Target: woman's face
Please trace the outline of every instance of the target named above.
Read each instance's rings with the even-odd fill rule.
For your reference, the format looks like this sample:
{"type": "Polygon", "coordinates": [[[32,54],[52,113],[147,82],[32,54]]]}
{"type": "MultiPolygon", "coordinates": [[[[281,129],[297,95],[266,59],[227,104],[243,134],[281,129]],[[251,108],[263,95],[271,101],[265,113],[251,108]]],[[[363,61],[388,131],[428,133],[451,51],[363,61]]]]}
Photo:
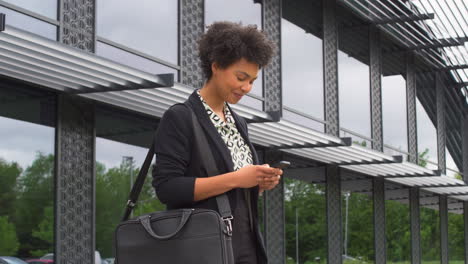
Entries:
{"type": "Polygon", "coordinates": [[[258,64],[249,62],[243,58],[224,69],[218,67],[216,63],[212,63],[212,77],[210,81],[214,82],[219,97],[223,98],[223,100],[231,104],[236,104],[243,96],[251,91],[253,83],[257,78],[259,68],[258,64]]]}

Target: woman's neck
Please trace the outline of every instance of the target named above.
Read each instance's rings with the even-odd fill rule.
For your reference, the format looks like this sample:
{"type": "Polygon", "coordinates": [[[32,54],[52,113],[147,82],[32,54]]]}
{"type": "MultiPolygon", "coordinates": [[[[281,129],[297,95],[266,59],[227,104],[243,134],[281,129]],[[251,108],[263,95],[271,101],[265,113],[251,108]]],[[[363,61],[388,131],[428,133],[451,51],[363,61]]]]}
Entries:
{"type": "Polygon", "coordinates": [[[216,90],[216,88],[212,82],[208,82],[200,89],[200,93],[203,98],[210,107],[217,113],[223,113],[224,106],[224,102],[223,98],[219,96],[216,90]]]}

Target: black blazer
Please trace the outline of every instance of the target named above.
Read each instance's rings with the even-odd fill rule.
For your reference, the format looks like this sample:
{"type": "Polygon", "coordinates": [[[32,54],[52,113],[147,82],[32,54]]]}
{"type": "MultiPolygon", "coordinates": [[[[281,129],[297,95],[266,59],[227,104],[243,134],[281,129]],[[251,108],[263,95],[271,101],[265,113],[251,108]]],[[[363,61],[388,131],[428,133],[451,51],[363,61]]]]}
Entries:
{"type": "MultiPolygon", "coordinates": [[[[205,208],[219,211],[217,206],[216,199],[212,197],[198,202],[194,202],[194,192],[195,178],[213,176],[208,174],[201,164],[203,157],[198,154],[198,150],[194,148],[191,118],[191,112],[185,105],[177,104],[169,108],[164,114],[160,122],[156,135],[155,142],[156,164],[152,171],[153,175],[153,186],[160,201],[167,205],[167,209],[188,208],[205,208]]],[[[229,150],[213,124],[195,90],[189,97],[187,101],[197,117],[208,139],[219,173],[222,174],[234,171],[232,159],[229,150]]],[[[257,237],[257,252],[259,256],[259,264],[266,263],[266,255],[261,234],[258,227],[258,214],[257,210],[258,192],[258,186],[250,188],[255,233],[257,237]]],[[[228,105],[240,133],[251,150],[254,164],[259,164],[258,157],[254,148],[248,137],[248,130],[246,121],[235,113],[228,105]]],[[[237,193],[235,189],[227,192],[232,211],[236,208],[237,193]]]]}

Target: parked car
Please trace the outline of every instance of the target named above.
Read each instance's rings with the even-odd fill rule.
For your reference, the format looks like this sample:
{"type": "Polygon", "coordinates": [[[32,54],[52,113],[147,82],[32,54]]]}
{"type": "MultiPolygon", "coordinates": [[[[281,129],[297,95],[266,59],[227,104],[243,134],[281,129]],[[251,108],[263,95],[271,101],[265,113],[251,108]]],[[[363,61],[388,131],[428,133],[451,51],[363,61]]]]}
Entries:
{"type": "MultiPolygon", "coordinates": [[[[95,251],[95,264],[103,264],[103,260],[102,262],[101,256],[99,252],[100,251],[95,251]]],[[[40,260],[54,260],[54,255],[53,253],[49,253],[45,255],[40,258],[40,260]]]]}
{"type": "Polygon", "coordinates": [[[54,264],[54,263],[53,259],[33,259],[25,261],[29,264],[54,264]]]}
{"type": "Polygon", "coordinates": [[[0,256],[0,264],[29,264],[20,259],[15,257],[5,256],[0,256]]]}

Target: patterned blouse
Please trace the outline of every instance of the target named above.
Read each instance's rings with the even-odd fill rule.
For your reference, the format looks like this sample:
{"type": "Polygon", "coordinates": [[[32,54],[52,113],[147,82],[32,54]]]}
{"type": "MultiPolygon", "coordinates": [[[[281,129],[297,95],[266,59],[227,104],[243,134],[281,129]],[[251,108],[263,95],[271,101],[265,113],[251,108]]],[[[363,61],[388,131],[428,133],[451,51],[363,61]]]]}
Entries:
{"type": "Polygon", "coordinates": [[[235,125],[235,121],[225,101],[224,105],[224,109],[225,121],[220,118],[205,101],[200,94],[200,90],[197,90],[197,93],[205,108],[212,122],[221,136],[223,140],[226,144],[230,152],[234,166],[234,170],[236,171],[245,166],[253,164],[253,160],[251,151],[249,147],[245,142],[243,138],[235,125]]]}

